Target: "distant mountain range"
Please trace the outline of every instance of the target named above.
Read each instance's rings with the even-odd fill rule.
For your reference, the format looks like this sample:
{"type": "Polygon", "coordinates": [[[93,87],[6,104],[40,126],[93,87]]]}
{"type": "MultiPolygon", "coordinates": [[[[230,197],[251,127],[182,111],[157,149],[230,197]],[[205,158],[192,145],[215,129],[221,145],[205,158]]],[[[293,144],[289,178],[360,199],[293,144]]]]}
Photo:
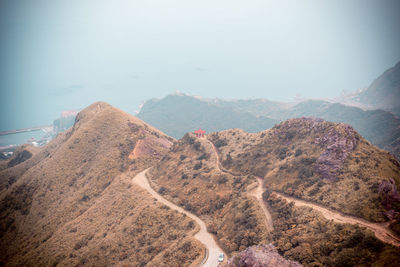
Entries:
{"type": "Polygon", "coordinates": [[[381,109],[386,110],[392,112],[397,115],[400,115],[400,62],[393,67],[387,70],[380,76],[365,90],[361,92],[352,99],[364,105],[368,108],[377,109],[381,109]]]}
{"type": "Polygon", "coordinates": [[[180,139],[185,133],[190,132],[200,127],[208,132],[214,132],[227,129],[239,128],[249,132],[258,132],[270,128],[275,124],[290,118],[305,117],[318,117],[329,121],[346,123],[351,125],[364,137],[372,143],[395,154],[400,158],[400,118],[392,113],[382,110],[363,110],[359,108],[336,103],[331,103],[320,100],[309,100],[293,105],[286,105],[263,100],[239,100],[235,101],[213,100],[204,100],[185,95],[170,95],[160,100],[153,100],[146,102],[138,115],[139,118],[160,129],[169,135],[180,139]]]}
{"type": "Polygon", "coordinates": [[[351,125],[364,137],[375,145],[391,152],[400,158],[400,119],[396,111],[400,111],[400,64],[398,63],[395,67],[391,68],[374,81],[368,89],[352,95],[350,101],[342,101],[353,105],[346,105],[325,100],[307,100],[296,103],[282,103],[264,99],[240,100],[207,99],[181,94],[169,95],[161,100],[153,99],[146,102],[137,116],[148,123],[158,128],[167,134],[176,138],[181,138],[184,134],[200,127],[208,132],[212,132],[235,128],[239,128],[249,132],[258,132],[270,128],[275,124],[290,118],[303,117],[318,117],[329,121],[346,123],[351,125]]]}
{"type": "Polygon", "coordinates": [[[219,105],[194,97],[180,94],[178,95],[170,95],[160,100],[154,99],[150,100],[145,103],[137,117],[160,129],[167,134],[176,138],[182,137],[185,133],[190,132],[197,128],[203,128],[210,132],[234,128],[240,128],[250,132],[257,132],[271,127],[278,122],[277,120],[261,116],[257,116],[248,111],[233,108],[228,106],[219,105]]]}

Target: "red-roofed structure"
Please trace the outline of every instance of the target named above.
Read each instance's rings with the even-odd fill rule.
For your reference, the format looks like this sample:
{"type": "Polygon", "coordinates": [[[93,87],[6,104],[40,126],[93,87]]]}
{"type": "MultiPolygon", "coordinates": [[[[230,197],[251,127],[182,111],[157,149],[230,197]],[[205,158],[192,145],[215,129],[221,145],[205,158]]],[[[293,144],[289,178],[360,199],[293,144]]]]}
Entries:
{"type": "Polygon", "coordinates": [[[200,128],[193,133],[198,137],[204,137],[204,136],[206,132],[207,131],[205,131],[200,128]]]}

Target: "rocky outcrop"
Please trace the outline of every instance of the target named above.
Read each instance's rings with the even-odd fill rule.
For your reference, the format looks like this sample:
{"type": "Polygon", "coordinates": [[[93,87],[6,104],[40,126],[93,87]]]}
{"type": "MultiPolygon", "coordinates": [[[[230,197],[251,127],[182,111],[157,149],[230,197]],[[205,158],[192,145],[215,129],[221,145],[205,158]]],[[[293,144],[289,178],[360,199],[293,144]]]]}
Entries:
{"type": "Polygon", "coordinates": [[[280,255],[277,250],[271,243],[267,245],[260,245],[249,247],[235,256],[229,259],[227,264],[223,265],[225,267],[260,267],[301,267],[302,265],[298,262],[287,260],[280,255]]]}
{"type": "Polygon", "coordinates": [[[388,219],[392,220],[397,217],[400,213],[397,209],[400,203],[400,194],[397,189],[396,186],[395,182],[393,178],[391,178],[387,181],[382,181],[379,185],[379,195],[381,196],[383,205],[387,211],[383,213],[388,219]]]}
{"type": "Polygon", "coordinates": [[[326,147],[325,151],[321,154],[317,160],[316,165],[316,172],[323,178],[331,180],[331,181],[336,180],[337,172],[342,168],[345,161],[348,156],[352,153],[355,148],[357,144],[357,140],[356,136],[358,135],[350,125],[342,124],[340,128],[332,128],[324,134],[324,136],[320,138],[317,138],[315,142],[320,145],[326,147]]]}

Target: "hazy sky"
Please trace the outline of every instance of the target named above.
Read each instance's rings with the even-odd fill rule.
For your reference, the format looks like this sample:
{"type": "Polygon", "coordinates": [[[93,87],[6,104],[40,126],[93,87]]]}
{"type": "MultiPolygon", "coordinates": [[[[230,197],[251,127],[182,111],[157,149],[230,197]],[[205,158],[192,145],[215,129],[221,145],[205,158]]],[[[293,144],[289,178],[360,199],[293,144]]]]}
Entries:
{"type": "Polygon", "coordinates": [[[233,98],[264,98],[287,101],[299,94],[304,97],[326,97],[338,95],[344,90],[354,90],[368,86],[377,76],[400,60],[400,1],[376,0],[284,0],[275,1],[261,0],[105,0],[0,0],[0,107],[1,117],[0,130],[50,123],[64,110],[82,108],[97,100],[102,100],[131,113],[135,112],[140,104],[152,97],[160,98],[177,90],[190,94],[208,97],[233,98]]]}

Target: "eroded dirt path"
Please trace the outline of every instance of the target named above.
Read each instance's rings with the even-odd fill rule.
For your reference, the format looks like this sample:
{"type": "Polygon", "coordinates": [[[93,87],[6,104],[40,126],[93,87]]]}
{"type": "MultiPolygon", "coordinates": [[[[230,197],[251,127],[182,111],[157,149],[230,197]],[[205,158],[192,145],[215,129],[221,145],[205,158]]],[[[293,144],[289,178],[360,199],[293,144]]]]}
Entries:
{"type": "Polygon", "coordinates": [[[263,192],[263,187],[262,189],[263,181],[261,178],[257,177],[257,187],[255,187],[251,190],[249,192],[250,195],[256,198],[264,213],[265,217],[266,220],[265,220],[267,227],[270,232],[272,232],[274,228],[273,227],[273,221],[270,213],[268,209],[267,208],[262,196],[263,192]]]}
{"type": "MultiPolygon", "coordinates": [[[[263,181],[261,178],[257,177],[257,184],[258,185],[253,188],[248,188],[248,192],[251,197],[255,197],[259,203],[262,209],[265,216],[265,222],[268,229],[268,231],[272,232],[273,230],[273,221],[271,215],[266,206],[264,202],[262,197],[263,191],[262,184],[263,186],[263,181]]],[[[206,139],[210,145],[216,158],[216,168],[221,172],[229,173],[230,174],[236,176],[240,175],[238,174],[232,173],[232,172],[225,169],[222,165],[220,161],[219,155],[217,150],[213,143],[210,140],[206,139]]]]}
{"type": "Polygon", "coordinates": [[[229,173],[233,175],[232,173],[224,169],[221,164],[218,152],[216,148],[212,142],[205,137],[206,138],[200,138],[200,141],[203,141],[204,139],[204,144],[207,144],[214,155],[215,157],[215,163],[217,170],[221,172],[225,172],[229,173]]]}
{"type": "Polygon", "coordinates": [[[146,174],[149,169],[147,169],[136,175],[132,180],[132,182],[147,190],[151,195],[159,201],[172,209],[176,210],[184,214],[194,220],[200,227],[200,231],[193,236],[198,240],[207,248],[208,252],[208,257],[206,261],[203,266],[209,267],[213,267],[218,266],[218,257],[220,253],[223,253],[223,250],[218,246],[213,237],[207,230],[205,223],[201,219],[195,215],[187,211],[164,198],[162,196],[152,189],[147,179],[146,174]]]}
{"type": "Polygon", "coordinates": [[[310,202],[287,196],[281,193],[273,192],[273,193],[280,197],[285,199],[290,202],[294,202],[295,206],[305,206],[310,207],[322,213],[322,214],[326,219],[341,223],[357,224],[370,230],[373,231],[376,237],[383,242],[394,245],[395,246],[400,247],[400,238],[395,235],[388,227],[388,223],[375,223],[367,221],[363,219],[359,218],[353,216],[345,215],[339,212],[330,210],[319,205],[310,202]]]}

